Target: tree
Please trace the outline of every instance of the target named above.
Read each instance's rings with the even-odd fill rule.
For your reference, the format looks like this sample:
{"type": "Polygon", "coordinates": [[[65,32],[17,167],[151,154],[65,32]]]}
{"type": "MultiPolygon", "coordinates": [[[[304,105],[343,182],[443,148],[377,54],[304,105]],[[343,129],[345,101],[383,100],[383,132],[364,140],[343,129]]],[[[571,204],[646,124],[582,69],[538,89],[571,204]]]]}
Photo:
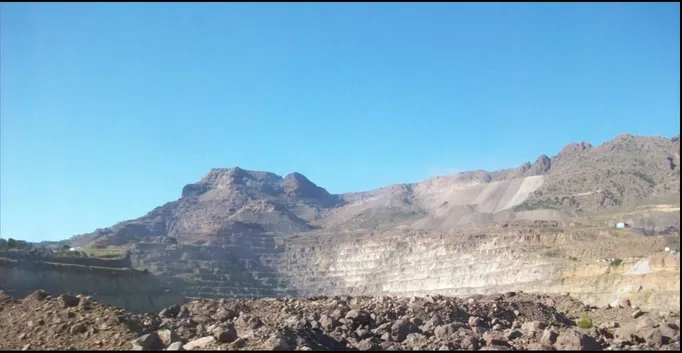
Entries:
{"type": "Polygon", "coordinates": [[[0,249],[6,249],[7,247],[7,241],[6,239],[0,238],[0,249]]]}
{"type": "Polygon", "coordinates": [[[32,247],[31,246],[27,241],[21,240],[17,240],[16,243],[16,247],[19,249],[28,250],[32,247]]]}
{"type": "Polygon", "coordinates": [[[67,251],[69,251],[71,248],[71,246],[67,244],[66,244],[62,246],[62,250],[67,251]]]}
{"type": "Polygon", "coordinates": [[[15,239],[11,238],[9,238],[7,242],[7,247],[10,249],[16,248],[17,244],[17,241],[15,239]]]}

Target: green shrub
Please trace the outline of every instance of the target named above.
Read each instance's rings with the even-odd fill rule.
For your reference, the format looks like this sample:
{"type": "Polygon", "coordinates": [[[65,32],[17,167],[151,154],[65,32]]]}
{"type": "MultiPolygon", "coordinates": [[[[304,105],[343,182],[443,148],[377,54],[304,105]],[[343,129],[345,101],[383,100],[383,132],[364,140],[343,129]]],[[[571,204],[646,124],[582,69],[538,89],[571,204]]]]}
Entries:
{"type": "Polygon", "coordinates": [[[524,211],[528,211],[542,209],[557,209],[556,204],[558,203],[558,199],[553,201],[552,199],[543,199],[535,201],[526,201],[516,206],[511,209],[515,212],[524,211]]]}
{"type": "Polygon", "coordinates": [[[646,174],[639,171],[636,171],[632,173],[634,174],[634,175],[648,183],[652,186],[656,185],[655,184],[655,183],[651,177],[646,174]]]}
{"type": "Polygon", "coordinates": [[[592,328],[593,324],[593,322],[591,318],[589,316],[585,315],[577,322],[577,326],[583,329],[587,329],[592,328]]]}

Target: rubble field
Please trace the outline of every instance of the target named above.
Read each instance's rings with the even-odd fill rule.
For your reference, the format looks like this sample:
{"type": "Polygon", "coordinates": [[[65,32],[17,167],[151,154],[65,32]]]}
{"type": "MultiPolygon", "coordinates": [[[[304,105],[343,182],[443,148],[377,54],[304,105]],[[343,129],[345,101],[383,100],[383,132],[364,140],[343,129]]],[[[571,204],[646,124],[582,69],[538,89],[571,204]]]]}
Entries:
{"type": "Polygon", "coordinates": [[[218,300],[196,300],[181,306],[175,305],[153,314],[137,314],[99,303],[93,297],[65,294],[53,296],[44,291],[37,291],[22,299],[13,298],[0,291],[0,349],[7,350],[296,350],[567,350],[680,350],[680,318],[678,312],[647,312],[630,306],[629,300],[622,300],[618,306],[597,308],[585,305],[568,295],[548,295],[518,292],[460,298],[440,296],[414,297],[351,297],[281,298],[218,300]]]}

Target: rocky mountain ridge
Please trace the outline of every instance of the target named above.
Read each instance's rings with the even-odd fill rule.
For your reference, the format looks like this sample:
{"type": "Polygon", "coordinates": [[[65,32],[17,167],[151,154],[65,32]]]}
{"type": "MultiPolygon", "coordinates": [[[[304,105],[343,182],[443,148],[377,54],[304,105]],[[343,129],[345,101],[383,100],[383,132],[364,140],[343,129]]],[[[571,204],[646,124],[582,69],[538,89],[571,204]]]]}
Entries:
{"type": "Polygon", "coordinates": [[[298,173],[291,173],[283,178],[273,173],[232,168],[211,169],[200,181],[183,187],[180,199],[156,208],[143,217],[75,237],[71,242],[84,245],[121,245],[152,237],[165,236],[202,241],[206,236],[249,232],[266,233],[292,233],[321,229],[373,229],[380,227],[408,226],[419,229],[441,229],[464,228],[521,219],[538,220],[559,220],[590,213],[603,212],[638,203],[672,198],[679,202],[679,138],[645,137],[624,134],[595,148],[587,142],[569,144],[551,158],[543,154],[532,163],[526,163],[516,168],[489,172],[479,170],[438,177],[417,183],[393,185],[371,191],[333,195],[298,173]]]}
{"type": "Polygon", "coordinates": [[[233,298],[298,297],[346,295],[469,295],[521,291],[551,293],[569,292],[590,305],[604,305],[626,299],[643,308],[679,310],[679,256],[662,250],[679,246],[679,139],[622,135],[595,148],[587,143],[570,144],[553,157],[542,155],[534,162],[516,168],[493,172],[473,171],[429,179],[420,183],[398,184],[366,192],[332,195],[298,173],[282,177],[270,173],[244,170],[240,168],[213,169],[198,182],[184,186],[181,198],[154,209],[145,216],[68,240],[72,246],[124,248],[130,251],[132,267],[153,273],[165,287],[175,289],[190,298],[233,298]],[[628,228],[616,229],[616,222],[627,222],[628,228]]]}

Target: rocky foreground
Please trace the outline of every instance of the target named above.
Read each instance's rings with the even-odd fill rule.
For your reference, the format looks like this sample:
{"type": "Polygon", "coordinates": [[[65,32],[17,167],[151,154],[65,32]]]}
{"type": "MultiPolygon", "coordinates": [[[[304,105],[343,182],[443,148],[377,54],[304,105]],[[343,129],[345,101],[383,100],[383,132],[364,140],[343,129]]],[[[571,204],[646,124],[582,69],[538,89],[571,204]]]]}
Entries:
{"type": "Polygon", "coordinates": [[[644,312],[623,301],[616,307],[597,308],[586,306],[569,296],[553,296],[524,293],[511,293],[463,298],[437,296],[422,298],[372,297],[344,297],[297,299],[286,298],[249,300],[197,300],[182,306],[172,306],[156,314],[133,314],[119,308],[104,305],[89,297],[66,295],[54,297],[43,291],[38,291],[20,300],[13,299],[0,291],[0,349],[49,350],[215,350],[405,350],[410,349],[469,350],[607,350],[680,349],[680,313],[660,313],[644,312]]]}

